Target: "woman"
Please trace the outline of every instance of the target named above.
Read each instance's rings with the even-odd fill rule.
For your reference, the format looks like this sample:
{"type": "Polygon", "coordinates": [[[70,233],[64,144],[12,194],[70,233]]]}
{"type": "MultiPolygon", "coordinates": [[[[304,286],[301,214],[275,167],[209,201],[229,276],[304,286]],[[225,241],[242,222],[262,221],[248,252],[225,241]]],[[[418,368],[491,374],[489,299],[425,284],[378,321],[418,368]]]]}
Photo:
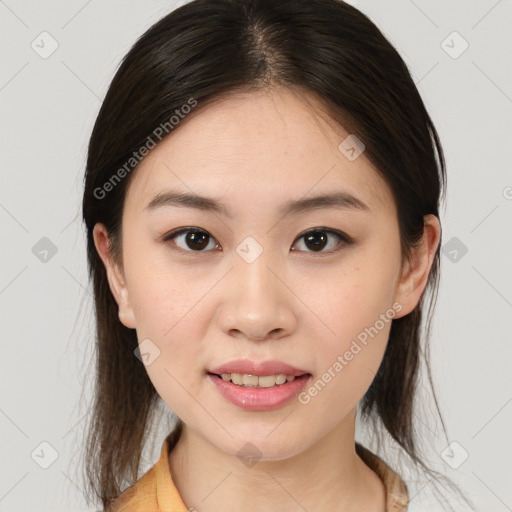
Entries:
{"type": "Polygon", "coordinates": [[[414,430],[413,408],[423,336],[420,327],[428,288],[437,288],[441,234],[438,207],[445,180],[445,165],[439,138],[404,62],[374,24],[358,10],[338,0],[195,0],[173,11],[149,29],[126,55],[106,95],[90,140],[82,211],[87,228],[89,272],[93,281],[97,319],[97,359],[96,400],[87,443],[87,472],[92,494],[110,511],[163,510],[208,512],[227,509],[383,511],[405,510],[410,499],[404,479],[382,459],[354,439],[357,411],[379,439],[386,431],[417,466],[434,475],[420,458],[414,430]],[[164,441],[159,461],[139,479],[137,466],[160,399],[178,417],[176,427],[164,441]]]}

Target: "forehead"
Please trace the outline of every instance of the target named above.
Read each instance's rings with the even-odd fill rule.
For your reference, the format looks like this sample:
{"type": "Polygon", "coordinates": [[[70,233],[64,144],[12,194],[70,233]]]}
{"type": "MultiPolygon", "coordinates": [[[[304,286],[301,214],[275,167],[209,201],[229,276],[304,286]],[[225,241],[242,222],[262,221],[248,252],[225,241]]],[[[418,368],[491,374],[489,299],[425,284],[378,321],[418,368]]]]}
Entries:
{"type": "Polygon", "coordinates": [[[169,188],[225,199],[226,202],[238,202],[240,207],[249,206],[248,202],[265,206],[277,205],[289,199],[343,189],[366,202],[374,210],[394,208],[391,194],[386,184],[363,152],[354,160],[349,160],[339,147],[350,134],[341,126],[330,119],[319,102],[312,96],[281,90],[241,93],[221,100],[188,115],[169,136],[152,149],[134,171],[124,205],[141,213],[155,195],[169,188]]]}

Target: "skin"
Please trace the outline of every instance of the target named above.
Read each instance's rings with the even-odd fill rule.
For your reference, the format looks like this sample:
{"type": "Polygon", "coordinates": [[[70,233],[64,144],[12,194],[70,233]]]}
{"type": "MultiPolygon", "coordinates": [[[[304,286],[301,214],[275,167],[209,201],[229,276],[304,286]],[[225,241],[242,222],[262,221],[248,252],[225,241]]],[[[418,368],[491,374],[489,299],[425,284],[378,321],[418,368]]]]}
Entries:
{"type": "Polygon", "coordinates": [[[441,230],[436,216],[426,216],[423,242],[408,263],[401,264],[397,212],[389,189],[364,154],[350,162],[337,147],[349,133],[328,119],[313,96],[300,96],[288,90],[276,89],[264,92],[237,94],[190,116],[143,160],[132,176],[123,211],[123,269],[114,264],[108,249],[106,228],[100,223],[94,227],[94,241],[108,272],[109,285],[119,306],[119,321],[136,330],[139,342],[149,337],[161,354],[145,369],[162,399],[185,423],[183,434],[170,456],[170,472],[186,506],[205,512],[245,509],[250,502],[251,511],[385,510],[385,490],[380,479],[357,455],[354,447],[356,407],[371,383],[385,353],[391,321],[306,405],[295,399],[273,411],[246,411],[225,400],[205,375],[206,369],[240,357],[261,360],[277,359],[308,371],[316,381],[351,345],[361,331],[374,324],[396,302],[402,306],[395,319],[412,312],[424,291],[441,230]],[[276,212],[284,201],[335,190],[347,190],[370,206],[370,211],[319,209],[283,217],[276,212]],[[157,193],[172,187],[217,198],[233,212],[232,219],[216,213],[171,206],[148,212],[143,209],[157,193]],[[298,235],[317,227],[338,229],[356,240],[333,253],[338,238],[332,234],[321,254],[298,235]],[[163,236],[179,227],[199,227],[213,237],[202,253],[187,245],[184,235],[162,243],[163,236]],[[264,248],[260,256],[249,265],[235,249],[249,235],[264,248]],[[250,441],[262,455],[250,468],[236,455],[250,441]]]}

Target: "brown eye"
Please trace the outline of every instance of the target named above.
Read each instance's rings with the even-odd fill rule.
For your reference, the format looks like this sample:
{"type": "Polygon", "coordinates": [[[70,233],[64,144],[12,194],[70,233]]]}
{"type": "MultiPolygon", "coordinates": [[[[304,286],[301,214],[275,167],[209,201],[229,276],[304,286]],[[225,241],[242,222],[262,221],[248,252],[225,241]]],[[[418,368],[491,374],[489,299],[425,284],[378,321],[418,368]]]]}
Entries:
{"type": "Polygon", "coordinates": [[[204,249],[207,248],[211,249],[217,247],[217,244],[213,243],[215,239],[205,231],[195,228],[185,228],[167,235],[163,241],[176,240],[174,243],[180,248],[189,252],[205,252],[204,249]],[[208,247],[211,243],[213,246],[208,247]]]}
{"type": "Polygon", "coordinates": [[[304,244],[307,248],[306,252],[329,252],[338,250],[343,246],[352,243],[352,239],[345,234],[344,233],[328,229],[319,228],[311,230],[301,235],[298,240],[304,239],[304,244]],[[329,245],[327,250],[322,250],[329,245]],[[330,240],[334,237],[334,241],[330,240]]]}
{"type": "MultiPolygon", "coordinates": [[[[303,252],[322,253],[327,253],[334,252],[354,242],[349,236],[342,232],[336,230],[320,228],[307,231],[300,236],[296,240],[303,240],[306,249],[299,249],[303,252]]],[[[163,240],[165,242],[172,240],[174,245],[186,252],[206,252],[209,250],[218,248],[219,246],[215,239],[207,232],[198,228],[188,227],[174,231],[165,236],[163,240]]],[[[293,245],[291,251],[297,251],[293,245]]]]}

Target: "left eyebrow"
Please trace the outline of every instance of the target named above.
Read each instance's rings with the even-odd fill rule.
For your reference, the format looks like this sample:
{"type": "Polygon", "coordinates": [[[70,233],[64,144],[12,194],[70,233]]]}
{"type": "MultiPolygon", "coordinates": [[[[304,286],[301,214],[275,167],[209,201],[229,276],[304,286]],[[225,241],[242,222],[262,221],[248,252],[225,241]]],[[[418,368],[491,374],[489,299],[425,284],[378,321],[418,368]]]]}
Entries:
{"type": "Polygon", "coordinates": [[[282,215],[294,214],[306,212],[315,209],[324,209],[333,208],[345,210],[352,210],[366,212],[370,212],[370,207],[360,199],[349,193],[344,191],[340,191],[331,193],[319,195],[307,198],[303,198],[298,200],[291,200],[283,205],[279,212],[282,215]]]}
{"type": "MultiPolygon", "coordinates": [[[[278,214],[282,216],[307,212],[316,209],[324,209],[333,208],[345,210],[353,210],[365,212],[369,212],[370,208],[365,202],[349,193],[344,191],[340,191],[331,193],[319,195],[307,198],[302,198],[298,200],[291,200],[287,202],[278,210],[278,214]]],[[[213,198],[179,191],[169,190],[157,194],[148,204],[144,209],[148,211],[167,206],[184,207],[219,213],[229,218],[234,218],[229,209],[219,201],[213,198]]]]}

